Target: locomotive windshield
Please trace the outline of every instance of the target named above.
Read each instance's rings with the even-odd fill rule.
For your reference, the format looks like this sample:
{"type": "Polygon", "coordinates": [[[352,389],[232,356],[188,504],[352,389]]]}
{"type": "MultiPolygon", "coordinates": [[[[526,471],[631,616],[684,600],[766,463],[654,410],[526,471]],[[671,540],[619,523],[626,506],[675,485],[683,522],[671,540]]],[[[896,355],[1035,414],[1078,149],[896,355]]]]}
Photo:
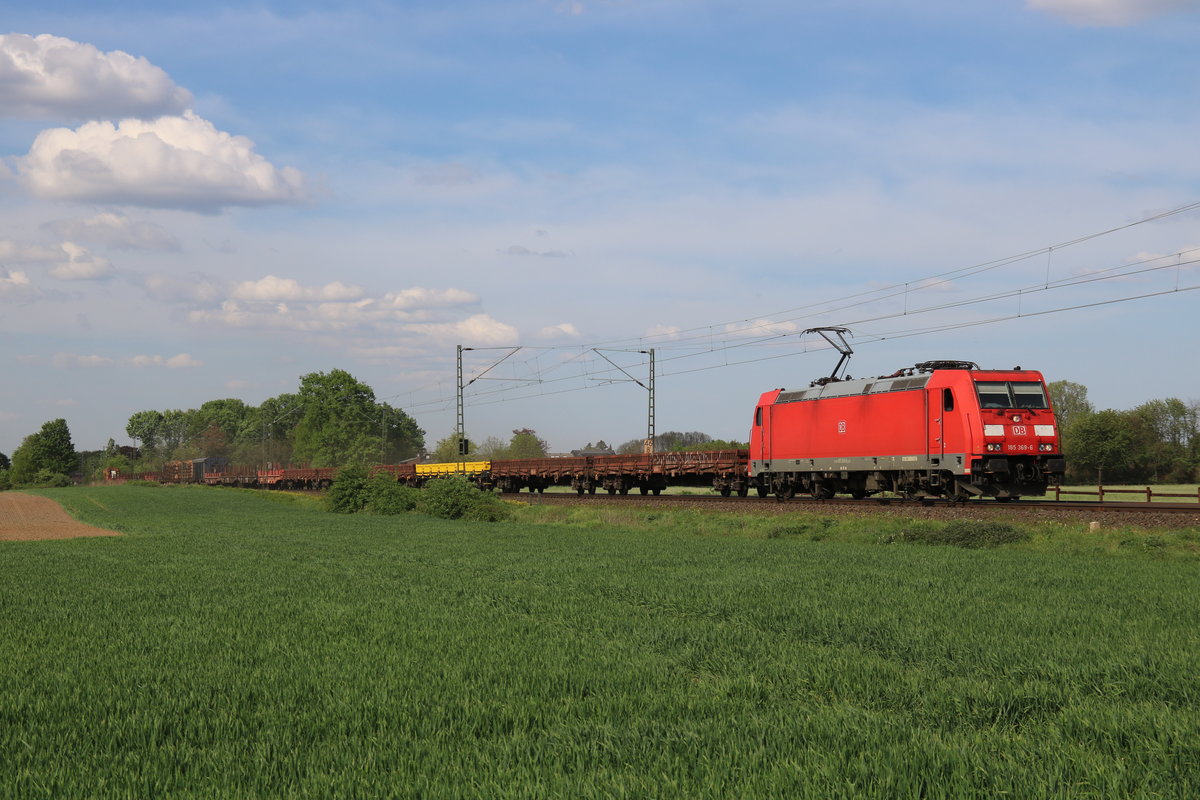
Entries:
{"type": "Polygon", "coordinates": [[[1027,381],[994,382],[988,381],[981,381],[976,383],[981,408],[1002,409],[1045,409],[1049,407],[1043,387],[1040,382],[1027,381]]]}

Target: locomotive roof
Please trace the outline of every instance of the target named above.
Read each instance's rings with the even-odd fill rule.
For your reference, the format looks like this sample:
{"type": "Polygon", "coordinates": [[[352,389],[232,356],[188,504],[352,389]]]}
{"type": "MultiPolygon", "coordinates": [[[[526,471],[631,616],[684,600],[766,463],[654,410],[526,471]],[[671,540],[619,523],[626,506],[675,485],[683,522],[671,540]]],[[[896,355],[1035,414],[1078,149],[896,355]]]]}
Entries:
{"type": "Polygon", "coordinates": [[[900,370],[890,375],[871,378],[836,380],[823,379],[815,382],[806,389],[794,390],[781,390],[775,402],[780,403],[901,391],[924,388],[932,377],[932,373],[937,370],[963,370],[987,373],[1020,371],[1019,367],[1014,370],[982,370],[975,362],[957,361],[928,361],[900,370]]]}
{"type": "Polygon", "coordinates": [[[881,393],[922,388],[929,382],[931,374],[924,374],[915,376],[857,379],[834,381],[800,390],[781,391],[776,402],[780,403],[867,394],[881,393]]]}

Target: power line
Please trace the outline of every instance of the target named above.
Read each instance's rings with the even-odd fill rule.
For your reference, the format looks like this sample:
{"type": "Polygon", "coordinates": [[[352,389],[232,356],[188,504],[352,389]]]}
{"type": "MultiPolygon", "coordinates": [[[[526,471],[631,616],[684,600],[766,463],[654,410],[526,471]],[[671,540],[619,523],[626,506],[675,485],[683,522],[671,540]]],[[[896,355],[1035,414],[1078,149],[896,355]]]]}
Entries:
{"type": "MultiPolygon", "coordinates": [[[[503,385],[471,392],[472,405],[485,405],[597,388],[591,384],[557,389],[557,385],[579,379],[615,382],[618,367],[598,365],[588,352],[600,349],[644,348],[652,343],[661,353],[660,364],[713,355],[723,355],[723,363],[660,372],[663,378],[789,357],[817,350],[795,342],[803,327],[810,327],[814,315],[828,316],[904,298],[904,308],[837,323],[850,327],[1017,298],[1019,305],[1025,298],[1052,291],[1144,275],[1167,269],[1178,269],[1175,288],[1108,300],[1079,303],[1024,313],[1018,308],[1017,313],[861,336],[858,342],[873,342],[994,324],[1014,319],[1075,311],[1194,290],[1199,286],[1179,286],[1181,270],[1200,262],[1198,248],[1123,264],[1053,281],[1049,277],[1051,256],[1065,249],[1121,231],[1200,209],[1200,200],[1111,228],[1019,253],[831,299],[803,305],[751,319],[736,320],[663,333],[604,341],[590,345],[475,348],[480,350],[491,349],[525,350],[536,354],[530,358],[513,360],[511,366],[524,368],[524,376],[488,378],[502,384],[522,382],[525,386],[503,385]],[[1047,260],[1045,280],[1032,284],[910,309],[908,301],[919,293],[1036,258],[1044,254],[1047,260]],[[789,352],[731,361],[728,354],[748,348],[769,347],[788,344],[789,352]],[[541,362],[546,353],[574,353],[548,366],[541,362]],[[580,368],[579,374],[558,375],[576,365],[580,368]],[[536,391],[530,391],[529,382],[536,383],[536,391]]],[[[405,404],[410,411],[446,409],[451,399],[445,398],[405,404]]],[[[425,389],[445,387],[445,379],[394,396],[408,395],[410,399],[425,389]]]]}

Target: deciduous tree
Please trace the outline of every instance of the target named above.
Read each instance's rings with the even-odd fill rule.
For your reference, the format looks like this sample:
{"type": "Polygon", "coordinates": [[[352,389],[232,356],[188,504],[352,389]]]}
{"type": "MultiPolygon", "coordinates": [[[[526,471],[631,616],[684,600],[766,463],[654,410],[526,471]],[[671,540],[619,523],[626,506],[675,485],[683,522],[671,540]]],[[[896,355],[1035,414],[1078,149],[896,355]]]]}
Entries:
{"type": "Polygon", "coordinates": [[[1065,432],[1073,421],[1095,412],[1093,406],[1087,397],[1088,391],[1086,386],[1067,380],[1058,380],[1047,384],[1060,432],[1065,432]]]}
{"type": "Polygon", "coordinates": [[[14,453],[12,461],[12,479],[14,483],[25,484],[33,482],[39,473],[46,472],[71,476],[78,468],[78,458],[65,419],[61,418],[44,423],[40,431],[26,437],[14,453]]]}
{"type": "Polygon", "coordinates": [[[536,430],[527,428],[513,430],[513,435],[507,450],[507,458],[516,459],[528,459],[546,457],[548,448],[547,443],[536,435],[536,430]]]}

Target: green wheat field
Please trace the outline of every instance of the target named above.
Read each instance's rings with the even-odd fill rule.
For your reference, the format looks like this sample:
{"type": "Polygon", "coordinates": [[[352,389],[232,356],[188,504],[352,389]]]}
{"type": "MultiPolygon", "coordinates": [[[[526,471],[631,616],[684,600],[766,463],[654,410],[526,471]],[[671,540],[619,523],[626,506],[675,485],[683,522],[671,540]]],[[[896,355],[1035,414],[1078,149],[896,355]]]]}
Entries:
{"type": "Polygon", "coordinates": [[[104,487],[45,491],[90,524],[122,531],[122,537],[0,543],[0,795],[9,798],[832,798],[1192,798],[1200,795],[1200,567],[1197,530],[1085,533],[1040,529],[1016,544],[987,548],[913,544],[889,520],[749,519],[681,512],[521,509],[509,523],[464,523],[408,514],[392,517],[324,513],[311,499],[204,488],[104,487]]]}

